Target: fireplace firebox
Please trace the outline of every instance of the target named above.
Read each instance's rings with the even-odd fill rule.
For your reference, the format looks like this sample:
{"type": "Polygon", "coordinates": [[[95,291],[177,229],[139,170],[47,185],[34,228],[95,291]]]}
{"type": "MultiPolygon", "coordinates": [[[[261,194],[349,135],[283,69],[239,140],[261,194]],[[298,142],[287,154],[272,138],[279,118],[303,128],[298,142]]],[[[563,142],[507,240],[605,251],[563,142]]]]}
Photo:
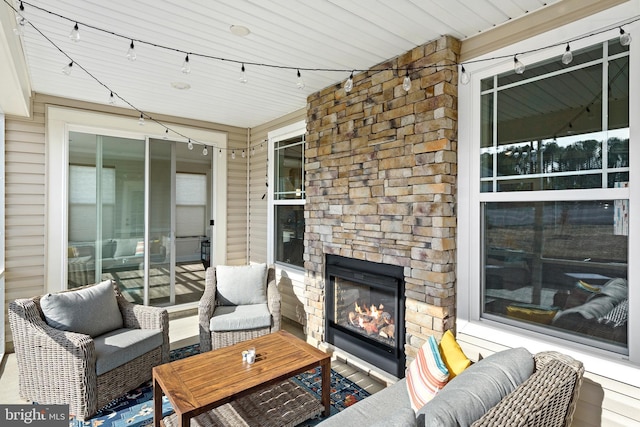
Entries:
{"type": "Polygon", "coordinates": [[[326,300],[325,304],[326,340],[338,348],[364,360],[399,378],[404,377],[405,362],[404,347],[404,267],[389,265],[333,255],[326,255],[326,300]]]}

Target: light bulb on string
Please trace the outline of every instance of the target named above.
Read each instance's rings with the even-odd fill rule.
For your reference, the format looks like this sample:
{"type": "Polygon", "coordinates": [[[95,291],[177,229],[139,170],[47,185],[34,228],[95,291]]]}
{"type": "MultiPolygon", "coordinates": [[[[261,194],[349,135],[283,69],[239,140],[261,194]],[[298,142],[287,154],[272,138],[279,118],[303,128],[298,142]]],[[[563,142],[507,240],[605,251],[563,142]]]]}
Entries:
{"type": "Polygon", "coordinates": [[[141,113],[139,118],[138,123],[141,127],[142,126],[145,124],[145,120],[143,114],[144,113],[141,113]]]}
{"type": "Polygon", "coordinates": [[[133,40],[131,40],[126,56],[129,61],[135,61],[137,57],[137,55],[135,51],[135,48],[133,40]]]}
{"type": "Polygon", "coordinates": [[[64,67],[63,67],[62,71],[65,75],[69,76],[71,74],[73,65],[73,61],[72,61],[69,63],[64,67]]]}
{"type": "Polygon", "coordinates": [[[109,105],[115,105],[116,101],[113,92],[110,92],[110,94],[108,100],[109,105]]]}
{"type": "Polygon", "coordinates": [[[222,155],[222,149],[219,149],[219,156],[221,159],[222,155]]]}
{"type": "Polygon", "coordinates": [[[514,70],[516,74],[518,74],[522,75],[524,72],[526,67],[525,66],[521,61],[517,59],[517,55],[514,55],[514,70]]]}
{"type": "Polygon", "coordinates": [[[402,86],[404,90],[408,92],[411,88],[411,80],[409,76],[409,71],[407,68],[405,77],[404,77],[402,86]]]}
{"type": "Polygon", "coordinates": [[[561,61],[564,65],[567,65],[572,62],[573,58],[573,55],[571,51],[569,43],[567,43],[565,52],[564,52],[562,56],[561,61]]]}
{"type": "Polygon", "coordinates": [[[236,155],[235,154],[235,150],[232,150],[231,158],[234,159],[235,159],[236,155]]]}
{"type": "Polygon", "coordinates": [[[74,26],[69,35],[69,37],[72,41],[77,42],[81,41],[80,40],[80,35],[78,23],[76,22],[74,26]]]}
{"type": "Polygon", "coordinates": [[[16,28],[13,29],[15,35],[18,36],[22,36],[24,33],[24,29],[28,21],[27,20],[24,16],[24,6],[22,1],[21,0],[19,8],[20,12],[17,14],[16,19],[17,24],[16,28]]]}
{"type": "Polygon", "coordinates": [[[188,146],[187,146],[189,150],[193,150],[193,144],[191,140],[189,138],[188,142],[188,146]]]}
{"type": "Polygon", "coordinates": [[[255,156],[255,147],[252,147],[251,151],[251,155],[252,157],[255,156]]]}
{"type": "Polygon", "coordinates": [[[190,74],[191,72],[191,70],[189,62],[189,55],[187,54],[184,61],[181,69],[182,73],[186,74],[190,74]]]}
{"type": "Polygon", "coordinates": [[[205,156],[209,155],[208,154],[208,150],[206,145],[205,145],[202,151],[202,155],[205,156]]]}
{"type": "Polygon", "coordinates": [[[460,76],[460,83],[463,85],[467,85],[470,81],[470,73],[466,71],[464,65],[461,65],[460,76]]]}
{"type": "Polygon", "coordinates": [[[301,76],[300,70],[298,68],[297,73],[297,81],[296,85],[298,89],[304,89],[305,85],[305,84],[301,76]]]}
{"type": "Polygon", "coordinates": [[[345,92],[348,93],[353,89],[353,70],[345,83],[344,88],[345,92]]]}
{"type": "Polygon", "coordinates": [[[165,134],[163,138],[163,139],[167,140],[168,139],[168,135],[169,129],[167,129],[169,128],[165,129],[165,134]]]}
{"type": "Polygon", "coordinates": [[[241,67],[241,76],[239,80],[242,83],[247,83],[248,81],[247,77],[246,76],[245,67],[244,62],[241,67]]]}
{"type": "Polygon", "coordinates": [[[631,44],[632,39],[630,34],[625,32],[623,28],[621,26],[620,28],[620,32],[619,41],[622,46],[627,46],[631,44]]]}
{"type": "Polygon", "coordinates": [[[245,150],[242,150],[241,156],[242,158],[246,158],[246,155],[245,150]]]}

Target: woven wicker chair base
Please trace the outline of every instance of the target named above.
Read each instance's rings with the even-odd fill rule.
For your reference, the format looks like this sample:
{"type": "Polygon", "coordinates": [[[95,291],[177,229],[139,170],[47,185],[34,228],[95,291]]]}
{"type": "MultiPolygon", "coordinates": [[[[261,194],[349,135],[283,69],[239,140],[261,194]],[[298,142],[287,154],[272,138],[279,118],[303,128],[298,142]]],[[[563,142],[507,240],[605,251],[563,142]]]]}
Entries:
{"type": "Polygon", "coordinates": [[[266,327],[264,328],[260,328],[248,330],[229,331],[217,332],[211,332],[211,336],[212,348],[213,350],[226,347],[244,341],[260,337],[268,334],[272,331],[270,327],[266,327]]]}
{"type": "MultiPolygon", "coordinates": [[[[189,425],[193,427],[249,427],[253,426],[270,427],[293,427],[304,421],[319,415],[324,409],[319,400],[306,390],[290,380],[285,381],[265,388],[245,396],[193,418],[189,425]]],[[[163,419],[164,427],[177,427],[178,423],[175,413],[163,419]]]]}
{"type": "Polygon", "coordinates": [[[162,348],[159,347],[117,368],[107,372],[97,377],[97,409],[101,408],[116,398],[122,396],[122,389],[131,390],[151,379],[151,369],[155,366],[162,364],[162,348]]]}

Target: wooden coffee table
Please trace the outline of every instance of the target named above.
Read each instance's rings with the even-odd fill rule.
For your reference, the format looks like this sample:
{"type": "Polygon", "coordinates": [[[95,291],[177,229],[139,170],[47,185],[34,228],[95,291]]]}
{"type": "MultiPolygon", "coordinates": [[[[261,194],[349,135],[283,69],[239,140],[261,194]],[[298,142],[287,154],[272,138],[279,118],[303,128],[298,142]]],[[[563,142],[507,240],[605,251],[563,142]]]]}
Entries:
{"type": "Polygon", "coordinates": [[[279,331],[258,338],[220,349],[211,351],[154,367],[152,371],[153,376],[154,426],[159,427],[162,416],[162,393],[167,396],[176,413],[178,425],[182,427],[189,426],[191,418],[269,385],[276,383],[318,366],[322,368],[322,390],[321,401],[324,407],[324,416],[330,416],[330,355],[308,344],[304,341],[285,331],[279,331]],[[256,361],[252,365],[242,361],[242,351],[254,346],[256,350],[256,361]]]}

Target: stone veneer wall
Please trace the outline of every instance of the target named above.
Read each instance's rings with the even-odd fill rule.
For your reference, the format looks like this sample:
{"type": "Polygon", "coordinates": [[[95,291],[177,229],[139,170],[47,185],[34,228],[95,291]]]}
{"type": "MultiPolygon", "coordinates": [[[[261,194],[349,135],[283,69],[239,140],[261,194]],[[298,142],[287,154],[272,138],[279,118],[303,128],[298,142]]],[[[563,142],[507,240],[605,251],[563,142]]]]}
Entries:
{"type": "Polygon", "coordinates": [[[456,240],[455,193],[457,169],[457,70],[456,65],[460,46],[459,40],[446,36],[414,49],[354,77],[354,89],[347,94],[341,84],[327,88],[308,97],[307,120],[305,234],[305,292],[307,317],[306,332],[309,340],[324,342],[324,254],[333,254],[404,267],[406,290],[406,353],[408,360],[413,359],[417,350],[431,334],[438,336],[455,325],[455,260],[456,240]],[[408,66],[412,87],[407,93],[401,85],[408,66]]]}

